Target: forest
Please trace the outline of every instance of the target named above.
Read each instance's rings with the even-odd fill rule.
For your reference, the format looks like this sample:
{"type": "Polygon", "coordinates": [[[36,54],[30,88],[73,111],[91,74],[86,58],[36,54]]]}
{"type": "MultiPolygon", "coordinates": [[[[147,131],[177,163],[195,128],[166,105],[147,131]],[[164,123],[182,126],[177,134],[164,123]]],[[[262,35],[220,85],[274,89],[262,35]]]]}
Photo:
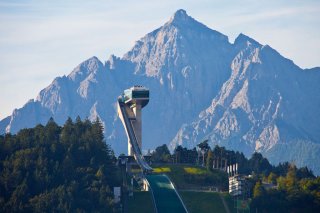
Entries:
{"type": "Polygon", "coordinates": [[[88,120],[83,121],[78,117],[74,122],[69,118],[62,127],[58,126],[52,118],[45,126],[39,125],[33,128],[24,129],[15,135],[7,134],[0,136],[0,212],[45,212],[49,211],[54,212],[112,212],[116,211],[117,207],[113,200],[113,186],[120,186],[116,163],[116,159],[113,152],[104,140],[103,127],[99,120],[92,122],[88,120]]]}
{"type": "MultiPolygon", "coordinates": [[[[99,120],[92,122],[88,120],[82,120],[78,117],[74,122],[69,118],[61,128],[51,118],[46,125],[38,125],[33,128],[23,129],[14,135],[10,134],[0,135],[0,212],[45,212],[49,210],[53,212],[119,212],[120,206],[113,201],[113,187],[121,185],[122,180],[115,155],[104,139],[103,126],[99,120]]],[[[320,177],[316,177],[307,167],[297,168],[294,164],[286,162],[275,166],[270,164],[268,160],[259,153],[254,153],[248,160],[243,153],[228,150],[223,147],[216,146],[212,148],[208,145],[208,141],[202,141],[196,148],[190,149],[180,146],[176,147],[172,154],[165,144],[158,147],[150,154],[151,164],[182,164],[202,166],[208,170],[222,169],[223,166],[238,163],[239,174],[250,175],[250,206],[252,212],[320,212],[320,177]],[[275,186],[270,188],[264,187],[266,183],[275,186]]],[[[218,183],[222,185],[227,184],[227,176],[224,174],[224,180],[218,183]]]]}
{"type": "MultiPolygon", "coordinates": [[[[251,212],[320,212],[320,177],[315,177],[312,171],[305,167],[298,168],[292,163],[287,162],[281,163],[275,166],[270,164],[270,162],[259,153],[254,153],[249,159],[245,157],[243,153],[232,151],[216,145],[213,149],[208,145],[207,141],[202,141],[196,148],[190,149],[180,146],[176,147],[172,155],[165,144],[156,148],[151,154],[151,161],[155,163],[170,164],[174,163],[181,164],[195,164],[206,167],[207,170],[224,169],[223,166],[238,163],[238,174],[249,176],[248,181],[250,206],[251,212]],[[220,163],[219,168],[213,168],[216,162],[220,163]],[[267,185],[272,187],[264,187],[267,185]]],[[[225,178],[224,182],[228,182],[227,178],[225,178]]]]}

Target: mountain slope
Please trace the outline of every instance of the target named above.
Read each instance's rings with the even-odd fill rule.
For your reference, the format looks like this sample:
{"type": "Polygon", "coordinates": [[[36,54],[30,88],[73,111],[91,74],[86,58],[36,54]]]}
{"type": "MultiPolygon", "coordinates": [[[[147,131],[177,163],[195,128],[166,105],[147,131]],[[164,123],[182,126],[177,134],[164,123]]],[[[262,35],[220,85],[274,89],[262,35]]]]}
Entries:
{"type": "Polygon", "coordinates": [[[142,84],[150,88],[151,94],[151,100],[148,105],[144,110],[145,115],[144,120],[144,124],[149,127],[143,139],[147,141],[154,141],[154,135],[159,136],[160,140],[147,147],[148,148],[154,148],[153,144],[166,143],[172,139],[182,123],[191,121],[206,105],[210,103],[210,97],[214,97],[218,92],[223,83],[230,76],[230,70],[228,67],[229,60],[233,55],[232,47],[226,36],[208,28],[187,15],[185,11],[179,9],[170,20],[161,27],[150,33],[138,41],[130,51],[124,55],[122,59],[112,57],[112,61],[107,64],[112,71],[118,85],[122,88],[130,87],[134,84],[142,84]],[[125,75],[131,82],[123,81],[125,75]],[[159,124],[155,126],[155,120],[159,124]]]}
{"type": "MultiPolygon", "coordinates": [[[[213,143],[242,151],[248,155],[255,151],[261,152],[270,157],[270,160],[276,163],[280,161],[280,156],[289,161],[294,161],[300,166],[305,165],[305,159],[309,158],[312,151],[319,152],[320,145],[313,144],[314,150],[299,151],[299,157],[289,154],[291,158],[286,158],[284,153],[277,155],[271,153],[276,152],[275,145],[280,148],[281,144],[291,144],[291,153],[297,152],[300,146],[294,145],[300,141],[311,144],[318,143],[320,128],[319,124],[320,112],[320,99],[318,95],[320,88],[318,84],[320,72],[315,70],[313,72],[300,69],[291,61],[284,58],[268,46],[263,46],[254,40],[241,34],[236,40],[234,46],[240,51],[231,63],[232,74],[222,87],[218,95],[213,100],[210,106],[199,114],[199,118],[193,122],[182,126],[171,143],[171,147],[181,144],[192,148],[200,141],[207,139],[213,143]]],[[[318,170],[309,160],[309,167],[318,170]]]]}
{"type": "Polygon", "coordinates": [[[111,144],[117,153],[126,152],[126,137],[121,123],[117,118],[115,106],[116,97],[125,89],[137,84],[145,85],[151,92],[150,102],[143,110],[143,149],[152,149],[156,146],[165,143],[169,144],[172,149],[179,144],[190,147],[194,146],[202,140],[208,138],[211,144],[218,144],[242,151],[249,155],[254,151],[259,151],[270,157],[273,164],[282,160],[279,156],[283,155],[281,144],[294,144],[285,156],[299,164],[310,166],[320,158],[307,160],[309,150],[317,153],[319,141],[320,100],[319,93],[320,68],[303,70],[267,45],[263,45],[241,33],[232,45],[226,36],[209,28],[187,15],[184,10],[178,10],[166,24],[148,34],[135,43],[134,47],[121,58],[112,55],[104,64],[95,57],[91,58],[77,66],[68,76],[58,77],[46,88],[40,92],[36,100],[31,100],[22,108],[14,110],[13,114],[0,122],[0,132],[16,132],[23,128],[46,123],[51,116],[62,125],[68,117],[74,118],[79,115],[83,118],[87,117],[92,120],[99,118],[103,121],[107,143],[111,144]],[[299,150],[299,158],[291,154],[297,153],[301,143],[314,149],[299,150]]]}

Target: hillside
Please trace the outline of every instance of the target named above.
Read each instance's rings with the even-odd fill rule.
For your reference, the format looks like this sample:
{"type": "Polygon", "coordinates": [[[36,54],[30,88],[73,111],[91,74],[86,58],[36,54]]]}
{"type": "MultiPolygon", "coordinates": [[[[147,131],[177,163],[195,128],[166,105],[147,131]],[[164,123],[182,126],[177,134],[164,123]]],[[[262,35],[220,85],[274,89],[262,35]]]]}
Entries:
{"type": "Polygon", "coordinates": [[[201,192],[185,191],[181,191],[180,193],[182,197],[182,198],[186,204],[189,212],[192,213],[210,213],[214,211],[214,212],[219,213],[228,213],[228,212],[223,204],[222,198],[226,201],[227,207],[230,212],[230,213],[237,212],[234,206],[233,198],[229,195],[225,193],[207,192],[201,192]]]}
{"type": "Polygon", "coordinates": [[[209,171],[202,167],[193,165],[187,165],[189,164],[184,165],[179,164],[175,165],[169,164],[165,165],[155,165],[153,166],[155,174],[156,173],[164,174],[168,175],[175,185],[178,190],[202,189],[209,190],[221,190],[226,191],[228,188],[228,181],[226,173],[218,170],[213,171],[209,171]]]}
{"type": "Polygon", "coordinates": [[[73,123],[69,118],[63,127],[59,127],[52,119],[44,126],[38,125],[34,128],[21,130],[17,135],[10,135],[0,136],[0,212],[46,212],[50,211],[55,212],[116,212],[118,208],[113,199],[113,186],[119,186],[121,182],[117,174],[117,170],[114,156],[108,145],[103,141],[102,125],[97,121],[92,123],[87,120],[85,122],[78,119],[73,123]]]}

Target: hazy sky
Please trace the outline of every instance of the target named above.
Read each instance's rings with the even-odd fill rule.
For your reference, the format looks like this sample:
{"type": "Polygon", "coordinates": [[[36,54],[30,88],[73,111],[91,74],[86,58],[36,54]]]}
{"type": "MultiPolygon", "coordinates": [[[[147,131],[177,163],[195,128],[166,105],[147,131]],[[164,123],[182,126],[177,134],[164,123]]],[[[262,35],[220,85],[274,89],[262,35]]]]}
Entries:
{"type": "Polygon", "coordinates": [[[291,59],[302,68],[308,68],[320,66],[320,1],[316,0],[196,0],[189,1],[171,0],[137,0],[133,1],[125,0],[118,1],[100,0],[95,1],[81,0],[76,1],[68,0],[37,0],[0,0],[0,119],[11,114],[14,108],[21,108],[30,98],[35,98],[40,90],[49,85],[55,77],[69,74],[75,66],[91,56],[96,56],[102,61],[106,61],[112,53],[120,57],[133,46],[135,41],[139,39],[149,32],[159,27],[169,20],[175,11],[179,9],[185,9],[189,15],[208,26],[228,36],[231,43],[241,32],[264,44],[268,44],[278,51],[284,56],[291,59]]]}

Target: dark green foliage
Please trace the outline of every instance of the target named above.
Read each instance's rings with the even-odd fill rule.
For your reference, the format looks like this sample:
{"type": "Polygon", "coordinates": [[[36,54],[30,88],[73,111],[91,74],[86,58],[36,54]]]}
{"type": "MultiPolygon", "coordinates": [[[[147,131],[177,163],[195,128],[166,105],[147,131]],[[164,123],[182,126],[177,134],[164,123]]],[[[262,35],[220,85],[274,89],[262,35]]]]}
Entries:
{"type": "Polygon", "coordinates": [[[209,150],[210,150],[210,147],[208,143],[208,140],[205,140],[203,141],[196,146],[199,148],[202,155],[202,166],[205,166],[207,163],[206,164],[205,159],[209,150]]]}
{"type": "Polygon", "coordinates": [[[261,153],[259,153],[255,152],[252,156],[248,163],[252,171],[253,171],[258,174],[262,174],[261,173],[265,174],[269,174],[272,169],[272,167],[267,159],[263,157],[261,153]]]}
{"type": "Polygon", "coordinates": [[[302,173],[301,169],[297,169],[295,166],[291,165],[288,169],[286,176],[282,176],[277,179],[277,183],[278,187],[274,189],[269,190],[265,190],[259,180],[254,187],[254,197],[251,204],[251,210],[254,212],[258,211],[259,212],[320,212],[320,177],[316,178],[301,178],[298,176],[302,173]]]}
{"type": "Polygon", "coordinates": [[[253,197],[257,197],[262,196],[265,194],[265,190],[260,181],[259,181],[255,184],[253,192],[253,197]]]}
{"type": "Polygon", "coordinates": [[[207,170],[211,170],[213,167],[213,153],[210,149],[207,154],[206,162],[206,166],[207,170]]]}
{"type": "Polygon", "coordinates": [[[137,213],[135,212],[142,213],[149,213],[154,211],[154,209],[151,192],[149,191],[134,191],[133,194],[133,196],[129,197],[128,207],[129,213],[137,213]]]}
{"type": "Polygon", "coordinates": [[[191,149],[190,150],[186,148],[179,145],[180,146],[177,146],[172,157],[174,162],[177,163],[192,164],[196,164],[198,154],[195,148],[191,149]]]}
{"type": "Polygon", "coordinates": [[[204,141],[200,143],[197,145],[200,149],[202,151],[207,152],[210,148],[209,143],[208,145],[208,140],[204,140],[204,141]]]}
{"type": "Polygon", "coordinates": [[[18,212],[22,211],[39,212],[76,212],[90,212],[94,211],[103,212],[114,212],[116,207],[113,201],[112,187],[121,184],[117,181],[115,162],[115,158],[108,145],[104,142],[102,125],[98,120],[93,123],[87,120],[83,121],[78,117],[75,123],[69,118],[63,127],[59,127],[51,118],[45,126],[39,125],[34,128],[21,130],[17,135],[12,135],[8,134],[0,137],[0,212],[18,212]]]}
{"type": "Polygon", "coordinates": [[[171,157],[170,152],[166,144],[162,144],[164,145],[157,147],[153,153],[151,155],[151,159],[153,162],[160,163],[168,163],[172,162],[171,159],[171,157]]]}
{"type": "MultiPolygon", "coordinates": [[[[252,212],[320,212],[320,177],[316,178],[311,171],[306,167],[299,168],[287,162],[274,166],[270,164],[268,160],[259,153],[254,153],[249,160],[241,153],[227,150],[223,147],[215,146],[212,150],[206,146],[204,141],[202,145],[202,151],[199,156],[195,149],[189,150],[180,146],[176,147],[173,157],[176,163],[180,163],[195,164],[196,161],[199,165],[203,163],[207,170],[218,171],[213,168],[213,160],[218,161],[223,170],[224,164],[219,162],[227,161],[227,165],[238,163],[239,173],[244,175],[253,174],[252,178],[248,179],[248,186],[252,196],[252,201],[250,207],[252,212]],[[261,181],[267,182],[270,184],[275,184],[275,188],[267,189],[261,181]],[[194,153],[193,158],[187,156],[191,151],[194,153]],[[197,162],[197,157],[201,157],[200,161],[197,162]]],[[[204,175],[193,175],[189,174],[184,176],[188,183],[198,184],[211,184],[215,185],[218,183],[210,183],[209,180],[203,179],[204,175]]],[[[183,180],[174,181],[178,186],[183,180]]],[[[227,176],[223,179],[227,182],[227,176]]],[[[227,189],[225,185],[222,189],[227,189]]]]}
{"type": "MultiPolygon", "coordinates": [[[[256,174],[263,175],[267,177],[269,176],[271,172],[276,176],[285,176],[289,170],[290,166],[289,162],[281,163],[276,166],[271,165],[267,159],[263,157],[261,153],[254,153],[250,159],[247,159],[244,154],[237,151],[231,151],[217,145],[212,149],[208,146],[207,141],[204,141],[197,146],[203,151],[197,152],[196,148],[188,149],[179,145],[175,149],[173,155],[170,155],[168,148],[165,144],[156,148],[156,149],[152,154],[152,158],[151,158],[154,163],[167,163],[174,162],[172,163],[193,164],[202,164],[204,162],[203,166],[206,166],[208,170],[213,170],[213,160],[218,161],[221,167],[220,161],[221,162],[223,167],[226,160],[228,166],[237,163],[238,163],[238,169],[239,174],[243,174],[248,175],[253,173],[256,174]]],[[[301,179],[304,178],[314,178],[313,172],[306,167],[297,168],[297,177],[301,179]]]]}

